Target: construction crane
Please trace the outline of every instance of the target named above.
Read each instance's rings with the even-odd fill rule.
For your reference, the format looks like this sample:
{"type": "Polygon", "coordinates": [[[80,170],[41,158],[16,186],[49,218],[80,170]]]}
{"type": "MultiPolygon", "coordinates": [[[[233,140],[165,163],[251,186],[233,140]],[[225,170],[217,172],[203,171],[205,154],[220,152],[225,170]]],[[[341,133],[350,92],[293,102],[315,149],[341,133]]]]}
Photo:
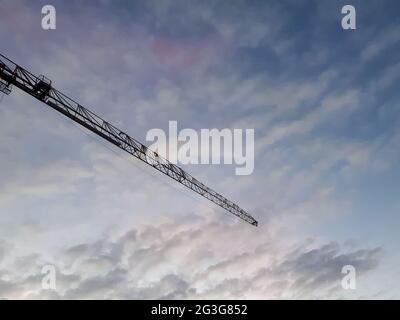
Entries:
{"type": "Polygon", "coordinates": [[[43,75],[36,76],[15,63],[0,53],[0,91],[7,95],[11,93],[13,85],[32,96],[111,143],[183,185],[188,188],[250,224],[254,226],[258,226],[258,222],[249,214],[237,205],[199,181],[176,165],[170,162],[125,133],[54,88],[51,81],[43,75]]]}

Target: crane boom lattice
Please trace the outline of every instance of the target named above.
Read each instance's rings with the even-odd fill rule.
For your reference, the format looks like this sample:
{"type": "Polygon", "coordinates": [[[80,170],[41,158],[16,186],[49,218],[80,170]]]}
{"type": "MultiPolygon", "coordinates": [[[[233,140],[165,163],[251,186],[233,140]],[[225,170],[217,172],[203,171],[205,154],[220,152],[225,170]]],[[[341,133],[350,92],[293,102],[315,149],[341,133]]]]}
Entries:
{"type": "Polygon", "coordinates": [[[11,87],[14,86],[34,97],[67,117],[123,150],[137,158],[195,192],[255,227],[259,223],[249,214],[242,209],[236,204],[230,201],[215,191],[205,185],[176,165],[170,162],[125,133],[59,91],[52,87],[52,82],[44,76],[36,76],[15,63],[4,56],[0,54],[0,91],[6,94],[11,93],[11,87]]]}

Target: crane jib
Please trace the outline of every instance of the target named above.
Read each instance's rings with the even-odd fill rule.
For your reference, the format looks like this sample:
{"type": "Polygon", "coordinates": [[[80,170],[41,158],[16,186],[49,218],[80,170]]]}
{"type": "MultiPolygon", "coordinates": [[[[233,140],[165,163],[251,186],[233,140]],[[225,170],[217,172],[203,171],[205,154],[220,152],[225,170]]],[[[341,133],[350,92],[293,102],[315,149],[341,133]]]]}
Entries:
{"type": "Polygon", "coordinates": [[[10,94],[12,86],[16,87],[29,94],[92,132],[137,158],[159,171],[217,205],[248,223],[254,226],[258,226],[258,222],[249,214],[238,206],[210,188],[206,186],[176,165],[163,158],[136,140],[112,125],[103,119],[54,88],[50,80],[43,76],[37,77],[12,61],[0,54],[0,91],[6,94],[10,94]]]}

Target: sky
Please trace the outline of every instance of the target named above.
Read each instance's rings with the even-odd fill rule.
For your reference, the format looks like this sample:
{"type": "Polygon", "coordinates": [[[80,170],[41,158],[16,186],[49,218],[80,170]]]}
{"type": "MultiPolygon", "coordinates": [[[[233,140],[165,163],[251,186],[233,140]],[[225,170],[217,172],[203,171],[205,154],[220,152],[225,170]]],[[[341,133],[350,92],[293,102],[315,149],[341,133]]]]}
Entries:
{"type": "Polygon", "coordinates": [[[400,113],[398,84],[400,73],[399,1],[351,1],[357,12],[357,30],[343,30],[341,8],[350,1],[196,1],[23,1],[0,0],[0,25],[1,53],[36,74],[43,74],[52,80],[55,87],[140,141],[145,142],[146,133],[153,128],[168,129],[168,122],[177,120],[179,128],[255,129],[255,170],[250,176],[236,176],[233,165],[184,165],[184,169],[209,186],[236,202],[259,221],[259,228],[253,228],[88,132],[16,88],[0,101],[0,298],[11,299],[398,299],[400,284],[400,204],[398,194],[400,187],[400,113]],[[41,8],[51,3],[57,11],[57,30],[43,30],[41,8]],[[356,289],[347,291],[342,286],[342,268],[350,264],[356,269],[356,289]],[[42,268],[52,264],[56,271],[56,289],[42,287],[42,268]]]}

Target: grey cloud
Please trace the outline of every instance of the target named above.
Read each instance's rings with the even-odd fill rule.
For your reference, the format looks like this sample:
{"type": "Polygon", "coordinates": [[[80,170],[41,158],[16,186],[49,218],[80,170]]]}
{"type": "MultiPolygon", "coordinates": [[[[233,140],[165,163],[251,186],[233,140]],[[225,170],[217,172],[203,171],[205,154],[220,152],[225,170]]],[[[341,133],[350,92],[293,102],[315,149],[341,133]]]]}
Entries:
{"type": "MultiPolygon", "coordinates": [[[[251,233],[242,233],[241,237],[230,237],[240,233],[236,224],[207,222],[203,219],[189,226],[179,221],[131,230],[114,240],[105,237],[97,241],[73,246],[54,256],[57,273],[57,290],[51,294],[40,288],[41,274],[33,269],[18,269],[20,274],[12,274],[0,283],[0,291],[5,299],[11,297],[78,299],[176,299],[199,298],[266,298],[333,297],[337,292],[342,275],[341,268],[348,264],[354,265],[361,280],[370,272],[377,268],[382,258],[382,248],[363,248],[348,250],[334,241],[320,246],[314,241],[308,240],[292,249],[290,245],[282,245],[273,237],[267,236],[255,246],[251,245],[251,233]],[[232,239],[228,242],[224,241],[225,236],[232,239]]],[[[40,256],[33,255],[17,259],[36,267],[46,262],[40,256]]]]}
{"type": "Polygon", "coordinates": [[[2,240],[0,242],[0,265],[1,263],[5,257],[7,253],[7,251],[11,249],[11,247],[6,241],[2,240]]]}
{"type": "Polygon", "coordinates": [[[294,274],[296,277],[291,286],[291,290],[298,291],[297,297],[310,295],[317,296],[316,292],[319,288],[326,289],[330,287],[339,288],[341,277],[337,277],[341,272],[343,266],[347,265],[351,265],[355,267],[358,275],[362,275],[367,272],[376,268],[380,261],[383,253],[383,249],[379,247],[370,249],[362,249],[349,252],[343,252],[341,247],[337,242],[332,242],[315,249],[307,250],[300,254],[289,254],[286,261],[277,266],[273,273],[282,275],[285,274],[294,274]]]}
{"type": "Polygon", "coordinates": [[[69,299],[89,299],[93,298],[100,299],[112,299],[113,297],[117,297],[121,294],[120,291],[122,284],[126,284],[127,278],[127,271],[123,269],[111,269],[108,273],[103,276],[91,276],[81,281],[77,287],[66,292],[64,298],[69,299]]]}
{"type": "MultiPolygon", "coordinates": [[[[5,37],[8,29],[14,30],[13,37],[9,38],[7,54],[36,72],[47,74],[58,88],[138,138],[149,128],[166,126],[169,119],[177,119],[184,127],[243,127],[257,129],[257,156],[256,175],[236,179],[220,173],[223,167],[192,169],[218,190],[229,190],[233,198],[258,215],[264,224],[270,226],[256,233],[245,227],[187,214],[186,208],[199,205],[192,210],[213,218],[214,210],[192,201],[187,207],[181,194],[166,188],[145,176],[146,168],[132,169],[126,161],[104,151],[69,123],[22,94],[7,96],[1,105],[0,147],[1,157],[0,186],[1,234],[25,249],[34,252],[31,246],[40,247],[43,255],[54,244],[59,251],[53,257],[59,271],[59,292],[40,291],[40,266],[49,260],[37,255],[14,252],[6,246],[0,254],[0,286],[5,297],[23,297],[32,290],[29,297],[50,298],[119,297],[123,298],[254,297],[298,297],[299,292],[320,297],[333,292],[340,263],[353,263],[359,267],[361,277],[376,269],[381,249],[346,250],[335,242],[321,247],[310,242],[294,251],[286,245],[277,246],[295,230],[301,232],[303,225],[330,214],[337,217],[348,208],[347,199],[333,197],[341,189],[348,195],[353,191],[323,179],[328,174],[353,178],[359,168],[369,171],[398,163],[398,135],[383,134],[373,139],[357,138],[353,124],[348,126],[350,139],[326,137],[318,129],[352,113],[368,109],[353,106],[367,106],[380,91],[396,84],[398,65],[389,66],[381,78],[359,74],[362,65],[336,57],[349,54],[339,35],[337,45],[326,45],[327,35],[318,27],[316,33],[284,32],[289,26],[290,14],[266,2],[264,11],[228,3],[212,11],[199,1],[182,11],[176,10],[181,3],[155,1],[146,6],[152,21],[147,23],[133,19],[117,22],[112,13],[101,24],[84,10],[77,10],[75,15],[63,14],[55,38],[47,39],[37,23],[36,8],[5,1],[0,14],[0,35],[5,37]],[[99,236],[113,224],[126,232],[120,237],[99,236]],[[132,225],[139,225],[143,217],[158,224],[130,230],[132,225]],[[186,215],[162,225],[159,221],[176,213],[186,215]],[[369,83],[364,91],[357,80],[360,75],[369,83]],[[295,146],[285,145],[286,138],[297,138],[295,146]],[[290,231],[275,228],[286,224],[291,226],[290,231]],[[306,50],[300,45],[306,37],[309,41],[306,50]],[[194,18],[174,21],[181,16],[194,18]]],[[[394,47],[398,37],[395,30],[357,45],[365,62],[373,62],[376,57],[394,47]]],[[[379,114],[391,119],[398,118],[398,108],[384,105],[379,114]]],[[[318,8],[336,24],[337,16],[322,3],[318,8]]],[[[361,28],[357,32],[357,39],[366,37],[361,28]]],[[[361,120],[366,115],[361,112],[355,116],[361,120]]],[[[361,126],[369,127],[369,119],[361,126]]],[[[310,28],[316,27],[310,19],[310,28]]]]}
{"type": "Polygon", "coordinates": [[[9,281],[5,281],[0,279],[0,299],[5,299],[8,297],[12,297],[18,290],[19,289],[17,284],[9,281]]]}

